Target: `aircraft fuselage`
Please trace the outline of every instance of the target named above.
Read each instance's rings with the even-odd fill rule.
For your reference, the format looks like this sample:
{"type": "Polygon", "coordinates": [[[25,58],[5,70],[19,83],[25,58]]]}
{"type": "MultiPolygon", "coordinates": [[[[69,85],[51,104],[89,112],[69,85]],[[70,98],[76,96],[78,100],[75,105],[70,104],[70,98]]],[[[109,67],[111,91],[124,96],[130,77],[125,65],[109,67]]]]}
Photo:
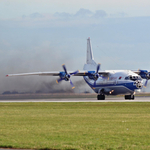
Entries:
{"type": "Polygon", "coordinates": [[[105,71],[110,73],[109,74],[108,76],[100,76],[97,80],[95,86],[94,84],[94,80],[91,79],[87,76],[84,77],[84,78],[87,83],[95,92],[99,94],[112,95],[117,95],[122,94],[127,95],[125,94],[130,94],[132,95],[135,91],[136,90],[141,89],[143,86],[143,82],[141,77],[135,73],[130,70],[107,70],[105,71]]]}

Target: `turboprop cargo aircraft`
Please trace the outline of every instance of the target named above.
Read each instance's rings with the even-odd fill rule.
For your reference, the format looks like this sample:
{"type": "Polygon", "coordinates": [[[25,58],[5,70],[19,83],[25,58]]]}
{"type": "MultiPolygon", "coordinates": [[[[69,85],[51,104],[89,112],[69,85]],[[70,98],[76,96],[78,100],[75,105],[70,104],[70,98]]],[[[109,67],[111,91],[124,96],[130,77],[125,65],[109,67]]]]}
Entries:
{"type": "Polygon", "coordinates": [[[59,79],[56,80],[56,84],[64,80],[65,81],[69,81],[72,87],[73,90],[74,86],[71,80],[70,81],[71,76],[83,76],[83,77],[86,82],[97,94],[97,99],[100,100],[105,100],[105,95],[125,95],[125,99],[134,99],[134,95],[136,90],[142,89],[145,85],[146,88],[149,78],[150,80],[150,72],[146,70],[140,70],[136,71],[128,70],[100,70],[100,64],[97,64],[94,60],[91,44],[90,39],[89,37],[87,40],[87,52],[86,63],[84,66],[83,71],[78,71],[80,70],[74,71],[67,71],[66,66],[62,64],[63,70],[64,71],[56,72],[52,71],[48,72],[37,72],[29,73],[13,74],[9,74],[5,76],[23,76],[32,75],[51,76],[59,76],[59,79]],[[146,79],[145,83],[143,85],[143,79],[146,79]]]}

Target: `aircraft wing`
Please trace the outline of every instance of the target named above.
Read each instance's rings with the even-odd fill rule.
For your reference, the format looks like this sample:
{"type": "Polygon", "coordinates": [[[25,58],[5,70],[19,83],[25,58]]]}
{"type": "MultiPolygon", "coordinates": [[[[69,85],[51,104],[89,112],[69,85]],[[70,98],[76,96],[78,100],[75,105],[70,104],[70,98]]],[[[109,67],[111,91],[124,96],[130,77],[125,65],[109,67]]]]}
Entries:
{"type": "MultiPolygon", "coordinates": [[[[78,73],[73,76],[88,76],[90,72],[91,74],[92,72],[95,73],[92,71],[79,71],[78,73]]],[[[98,73],[99,75],[108,76],[109,72],[103,71],[99,71],[98,73]]]]}
{"type": "Polygon", "coordinates": [[[68,73],[64,64],[63,67],[64,71],[60,72],[59,71],[55,72],[57,71],[53,72],[55,71],[47,72],[38,72],[26,73],[14,74],[10,74],[6,75],[6,77],[21,76],[29,76],[33,75],[46,76],[59,76],[59,79],[56,80],[56,83],[58,83],[62,81],[62,80],[69,81],[71,86],[72,86],[72,89],[76,88],[75,87],[72,82],[70,78],[72,76],[86,76],[93,77],[94,80],[96,77],[95,83],[98,77],[97,78],[97,74],[104,76],[102,77],[108,76],[109,72],[101,71],[96,72],[94,71],[80,71],[78,70],[74,72],[72,71],[68,71],[68,73]]]}
{"type": "Polygon", "coordinates": [[[140,71],[138,70],[134,71],[136,70],[132,70],[133,72],[139,75],[140,73],[140,71]]]}
{"type": "MultiPolygon", "coordinates": [[[[53,71],[49,72],[39,72],[25,73],[14,74],[10,74],[6,75],[6,77],[19,76],[29,76],[33,75],[46,76],[59,76],[61,72],[56,71],[53,71]]],[[[89,75],[89,71],[80,71],[73,76],[88,76],[89,75]]],[[[107,76],[109,73],[110,72],[100,71],[97,73],[100,75],[107,76]]],[[[72,74],[74,72],[72,71],[68,71],[69,74],[72,74]]]]}
{"type": "Polygon", "coordinates": [[[10,74],[6,75],[6,77],[17,76],[27,76],[34,75],[38,75],[43,76],[41,75],[46,76],[59,76],[60,72],[33,72],[31,73],[24,73],[14,74],[10,74]]]}

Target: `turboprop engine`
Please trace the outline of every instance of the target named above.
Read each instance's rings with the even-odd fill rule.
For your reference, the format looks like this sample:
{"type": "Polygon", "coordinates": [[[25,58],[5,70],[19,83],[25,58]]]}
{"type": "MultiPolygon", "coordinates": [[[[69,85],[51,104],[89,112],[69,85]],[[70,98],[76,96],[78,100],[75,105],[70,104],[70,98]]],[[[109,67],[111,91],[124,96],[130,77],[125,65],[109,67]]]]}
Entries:
{"type": "Polygon", "coordinates": [[[139,75],[144,79],[146,79],[146,81],[144,85],[146,88],[147,86],[148,81],[150,78],[150,72],[149,72],[146,70],[139,70],[139,75]]]}
{"type": "Polygon", "coordinates": [[[56,80],[56,83],[58,83],[62,81],[62,80],[69,81],[71,86],[72,86],[72,90],[73,89],[75,88],[70,78],[71,76],[76,74],[80,71],[78,70],[74,72],[69,74],[67,71],[66,67],[63,63],[62,68],[63,66],[64,71],[59,73],[60,78],[56,80]]]}

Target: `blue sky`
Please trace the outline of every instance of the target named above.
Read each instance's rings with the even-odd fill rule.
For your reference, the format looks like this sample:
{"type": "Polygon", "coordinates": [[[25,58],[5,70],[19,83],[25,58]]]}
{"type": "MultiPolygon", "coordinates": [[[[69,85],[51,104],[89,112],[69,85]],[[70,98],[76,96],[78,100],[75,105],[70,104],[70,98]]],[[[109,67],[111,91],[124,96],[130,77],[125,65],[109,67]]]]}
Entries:
{"type": "Polygon", "coordinates": [[[149,28],[150,24],[150,1],[146,0],[142,1],[138,0],[114,0],[112,1],[108,0],[104,1],[90,0],[71,0],[73,1],[65,0],[45,0],[41,1],[37,0],[0,0],[0,7],[0,53],[1,83],[0,92],[8,90],[15,90],[26,91],[37,88],[33,91],[38,90],[43,82],[48,82],[54,80],[53,77],[35,77],[31,79],[31,77],[12,78],[6,79],[4,76],[9,73],[15,73],[39,71],[43,71],[62,70],[61,66],[64,62],[67,66],[68,70],[73,70],[82,69],[85,62],[86,52],[86,39],[91,36],[92,45],[96,62],[102,63],[102,70],[109,69],[146,69],[150,70],[150,63],[149,59],[150,53],[150,32],[149,28]]]}

